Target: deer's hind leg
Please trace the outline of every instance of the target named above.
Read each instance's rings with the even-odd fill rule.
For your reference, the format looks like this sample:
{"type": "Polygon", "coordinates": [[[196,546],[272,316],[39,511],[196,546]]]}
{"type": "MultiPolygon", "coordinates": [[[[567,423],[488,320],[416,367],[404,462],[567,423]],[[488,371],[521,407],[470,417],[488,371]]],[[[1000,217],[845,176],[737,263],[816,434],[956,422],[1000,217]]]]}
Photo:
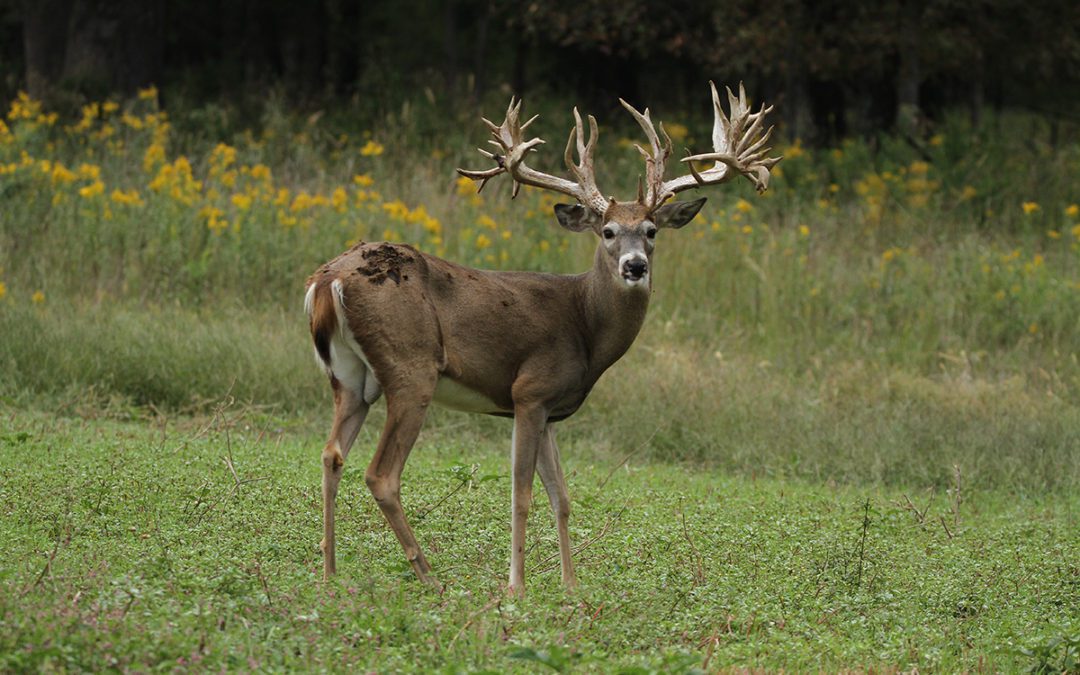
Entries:
{"type": "Polygon", "coordinates": [[[417,577],[423,582],[438,586],[430,574],[431,568],[424,555],[407,520],[400,500],[401,476],[406,461],[416,440],[433,396],[438,375],[434,368],[426,372],[413,372],[406,383],[395,377],[395,390],[386,392],[387,418],[376,452],[367,469],[365,480],[381,511],[392,529],[417,577]]]}
{"type": "Polygon", "coordinates": [[[324,579],[336,573],[335,504],[345,460],[367,415],[369,408],[362,395],[343,385],[335,378],[331,377],[332,385],[334,389],[335,411],[331,433],[322,453],[323,472],[322,485],[324,534],[321,546],[324,556],[324,579]]]}

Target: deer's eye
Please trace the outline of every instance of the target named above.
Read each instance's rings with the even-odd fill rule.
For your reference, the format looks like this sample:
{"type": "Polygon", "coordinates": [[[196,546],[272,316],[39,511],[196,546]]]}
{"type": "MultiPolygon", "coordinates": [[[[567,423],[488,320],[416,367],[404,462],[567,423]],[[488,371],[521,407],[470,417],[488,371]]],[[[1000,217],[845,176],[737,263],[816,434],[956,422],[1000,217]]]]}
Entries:
{"type": "Polygon", "coordinates": [[[604,228],[602,231],[602,235],[604,239],[610,240],[615,237],[615,231],[611,228],[604,228]]]}
{"type": "Polygon", "coordinates": [[[651,240],[654,239],[657,233],[657,229],[655,228],[651,228],[646,231],[646,237],[651,240]]]}

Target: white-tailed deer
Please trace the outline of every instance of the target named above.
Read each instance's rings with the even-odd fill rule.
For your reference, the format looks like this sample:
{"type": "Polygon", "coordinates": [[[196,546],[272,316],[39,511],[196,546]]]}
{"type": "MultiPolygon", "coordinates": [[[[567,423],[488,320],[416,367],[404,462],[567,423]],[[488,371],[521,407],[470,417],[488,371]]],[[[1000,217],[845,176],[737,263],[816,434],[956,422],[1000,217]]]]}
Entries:
{"type": "Polygon", "coordinates": [[[366,474],[366,483],[420,580],[431,582],[430,567],[408,523],[400,499],[401,474],[431,402],[462,411],[513,417],[511,546],[509,584],[512,592],[524,590],[525,529],[535,473],[539,472],[556,520],[563,583],[576,584],[567,527],[569,503],[553,426],[577,411],[602,373],[627,351],[641,328],[651,292],[651,258],[658,228],[681,228],[695,216],[706,200],[666,203],[676,192],[745,176],[762,192],[778,159],[769,157],[762,120],[771,108],[751,114],[741,85],[738,98],[729,91],[730,118],[723,113],[716,87],[711,86],[714,109],[713,152],[685,157],[689,174],[664,181],[665,166],[672,144],[662,125],[658,135],[647,109],[643,115],[622,101],[647,135],[649,148],[639,147],[647,167],[635,201],[622,202],[601,195],[592,168],[598,125],[590,115],[587,139],[578,110],[564,156],[572,181],[527,167],[525,157],[544,141],[524,140],[518,105],[512,101],[501,126],[487,120],[498,152],[484,152],[497,166],[483,171],[457,170],[483,185],[492,178],[508,172],[515,196],[521,184],[562,192],[578,202],[554,206],[559,225],[575,232],[590,230],[600,238],[591,270],[567,276],[528,272],[483,271],[459,266],[404,245],[385,243],[359,244],[318,269],[307,281],[305,304],[317,356],[330,378],[336,408],[330,437],[323,451],[324,574],[335,573],[335,502],[343,465],[371,404],[385,394],[388,417],[366,474]],[[712,169],[696,171],[693,162],[714,162],[712,169]]]}

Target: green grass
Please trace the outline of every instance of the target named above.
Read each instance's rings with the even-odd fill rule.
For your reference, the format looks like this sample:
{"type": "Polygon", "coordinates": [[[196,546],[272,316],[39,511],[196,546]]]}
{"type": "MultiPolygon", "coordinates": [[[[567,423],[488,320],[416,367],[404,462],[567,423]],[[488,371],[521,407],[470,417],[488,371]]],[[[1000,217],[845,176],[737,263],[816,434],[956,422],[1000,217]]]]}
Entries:
{"type": "Polygon", "coordinates": [[[374,437],[368,425],[345,472],[339,506],[339,577],[321,583],[318,436],[250,409],[224,408],[204,420],[158,418],[128,423],[43,416],[8,408],[0,444],[0,536],[6,543],[0,570],[0,670],[328,669],[332,670],[537,671],[537,660],[566,670],[664,672],[741,667],[794,670],[883,669],[1018,671],[1043,659],[1060,670],[1080,629],[1080,530],[1077,492],[1053,496],[971,488],[961,478],[960,488],[863,487],[757,478],[644,462],[634,457],[623,467],[564,440],[580,588],[569,595],[559,585],[555,539],[546,504],[539,498],[530,518],[527,598],[515,601],[504,594],[508,549],[507,424],[488,437],[437,424],[423,434],[405,475],[405,507],[445,589],[441,594],[417,583],[361,479],[374,437]]]}
{"type": "MultiPolygon", "coordinates": [[[[1054,384],[1038,377],[973,377],[969,362],[945,362],[939,375],[917,375],[898,367],[837,358],[809,366],[802,372],[753,357],[753,351],[673,337],[668,325],[650,320],[633,349],[599,381],[582,414],[563,423],[565,437],[587,448],[589,455],[615,459],[634,448],[640,458],[690,463],[748,477],[793,478],[823,482],[948,487],[957,466],[972,485],[1040,494],[1070,491],[1080,484],[1080,459],[1075,446],[1080,433],[1080,408],[1043,388],[1054,384]]],[[[9,404],[67,415],[94,415],[103,409],[113,418],[142,417],[147,410],[208,415],[221,400],[235,400],[289,418],[325,419],[331,408],[329,387],[314,362],[301,311],[193,311],[175,307],[143,310],[56,304],[0,310],[0,365],[6,377],[0,388],[9,404]]],[[[485,435],[500,427],[496,421],[434,409],[431,420],[485,435]]]]}

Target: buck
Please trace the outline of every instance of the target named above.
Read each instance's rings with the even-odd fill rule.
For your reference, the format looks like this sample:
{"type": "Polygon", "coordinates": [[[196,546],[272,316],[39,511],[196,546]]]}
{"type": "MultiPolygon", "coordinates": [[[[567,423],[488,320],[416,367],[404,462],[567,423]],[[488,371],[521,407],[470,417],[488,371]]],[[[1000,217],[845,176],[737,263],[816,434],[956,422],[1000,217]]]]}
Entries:
{"type": "Polygon", "coordinates": [[[569,501],[553,425],[577,412],[601,374],[627,351],[642,326],[651,294],[653,249],[658,229],[683,227],[698,213],[706,199],[667,203],[678,192],[746,176],[760,192],[766,189],[771,168],[780,158],[768,158],[763,121],[770,108],[751,113],[742,85],[737,97],[728,89],[730,117],[723,112],[716,87],[710,83],[715,116],[711,152],[684,157],[688,174],[666,181],[663,174],[673,146],[661,123],[658,135],[647,108],[643,114],[619,99],[645,132],[649,147],[637,146],[645,161],[645,181],[639,180],[636,200],[624,202],[602,196],[595,180],[593,158],[598,133],[596,120],[590,115],[588,139],[576,108],[564,157],[572,181],[528,167],[526,157],[545,141],[537,137],[525,142],[523,133],[534,119],[520,123],[520,102],[511,102],[501,126],[484,119],[497,152],[480,151],[496,164],[488,170],[457,170],[483,186],[504,172],[512,178],[514,197],[522,184],[562,193],[577,202],[553,207],[559,225],[574,232],[592,231],[599,239],[592,268],[583,274],[565,276],[532,272],[490,271],[467,268],[396,243],[360,243],[318,269],[307,281],[305,304],[317,358],[329,377],[335,402],[331,433],[322,453],[324,576],[336,573],[335,502],[344,463],[371,406],[383,394],[386,400],[386,422],[364,478],[419,580],[434,583],[430,567],[405,516],[400,497],[402,471],[431,403],[462,411],[512,417],[512,494],[509,590],[523,593],[525,532],[535,473],[539,473],[556,521],[563,584],[571,588],[576,582],[568,533],[569,501]],[[695,162],[713,162],[712,168],[698,171],[695,162]]]}

